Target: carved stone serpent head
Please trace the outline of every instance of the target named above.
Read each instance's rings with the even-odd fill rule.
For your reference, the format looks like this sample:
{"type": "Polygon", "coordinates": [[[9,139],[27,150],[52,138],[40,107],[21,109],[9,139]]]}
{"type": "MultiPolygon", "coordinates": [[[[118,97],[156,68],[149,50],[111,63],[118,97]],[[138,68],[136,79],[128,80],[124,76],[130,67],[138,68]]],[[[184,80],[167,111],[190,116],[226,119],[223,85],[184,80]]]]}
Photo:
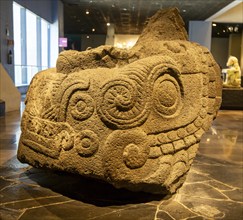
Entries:
{"type": "Polygon", "coordinates": [[[34,77],[29,88],[26,100],[26,108],[23,114],[21,127],[22,131],[18,152],[18,159],[37,167],[42,167],[62,170],[106,181],[118,188],[122,187],[135,191],[144,191],[154,193],[174,193],[182,184],[197,152],[200,140],[205,131],[211,126],[221,102],[221,82],[219,68],[209,51],[198,44],[189,42],[181,19],[177,9],[159,10],[150,20],[135,46],[131,50],[118,49],[111,46],[103,46],[82,52],[72,51],[65,51],[60,54],[57,63],[57,67],[40,72],[34,77]]]}

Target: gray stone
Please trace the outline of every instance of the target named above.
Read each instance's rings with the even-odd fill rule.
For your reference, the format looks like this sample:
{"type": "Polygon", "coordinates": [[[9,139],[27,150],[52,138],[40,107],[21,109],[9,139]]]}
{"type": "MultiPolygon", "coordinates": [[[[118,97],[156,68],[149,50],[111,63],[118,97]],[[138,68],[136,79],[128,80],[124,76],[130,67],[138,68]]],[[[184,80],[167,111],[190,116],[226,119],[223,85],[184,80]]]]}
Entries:
{"type": "Polygon", "coordinates": [[[135,46],[129,50],[120,49],[110,46],[103,46],[82,52],[74,51],[63,51],[58,58],[56,68],[46,70],[38,73],[32,81],[27,94],[25,110],[23,114],[21,127],[22,131],[18,151],[18,158],[21,162],[30,164],[35,167],[41,167],[70,172],[106,181],[118,188],[125,188],[135,191],[142,191],[154,193],[174,193],[183,183],[197,151],[201,137],[210,126],[212,121],[215,117],[221,102],[221,86],[220,69],[208,50],[200,45],[188,41],[183,21],[180,16],[177,9],[159,10],[150,20],[135,46]]]}

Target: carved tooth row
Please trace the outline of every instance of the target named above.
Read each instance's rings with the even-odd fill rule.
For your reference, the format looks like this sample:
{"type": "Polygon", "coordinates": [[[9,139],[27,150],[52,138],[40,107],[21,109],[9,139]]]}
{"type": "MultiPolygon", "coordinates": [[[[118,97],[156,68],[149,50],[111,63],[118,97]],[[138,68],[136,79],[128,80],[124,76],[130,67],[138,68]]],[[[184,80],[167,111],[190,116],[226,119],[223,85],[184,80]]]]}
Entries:
{"type": "Polygon", "coordinates": [[[200,128],[202,126],[203,122],[203,118],[201,118],[200,116],[198,117],[197,118],[194,122],[194,125],[198,128],[200,128]]]}
{"type": "Polygon", "coordinates": [[[154,147],[150,147],[149,158],[154,159],[155,159],[163,155],[163,154],[160,147],[158,146],[152,146],[154,147]]]}
{"type": "Polygon", "coordinates": [[[186,148],[186,145],[183,139],[176,141],[173,142],[173,145],[176,153],[178,151],[186,148]]]}
{"type": "Polygon", "coordinates": [[[197,141],[196,137],[194,135],[190,135],[186,137],[185,136],[184,141],[186,146],[190,146],[196,143],[197,141]]]}
{"type": "Polygon", "coordinates": [[[174,147],[172,143],[168,143],[160,146],[161,150],[162,151],[164,155],[171,154],[175,153],[174,152],[174,147]]]}
{"type": "Polygon", "coordinates": [[[160,152],[159,154],[158,146],[151,147],[150,149],[152,152],[150,156],[150,158],[156,158],[151,155],[155,155],[155,153],[154,152],[156,148],[156,157],[169,154],[174,154],[174,153],[184,149],[188,148],[197,143],[198,143],[204,133],[204,131],[201,127],[201,129],[197,130],[194,134],[184,137],[184,139],[177,140],[169,143],[167,143],[160,145],[161,154],[160,152]]]}
{"type": "Polygon", "coordinates": [[[195,123],[192,123],[183,128],[181,128],[177,130],[168,132],[169,133],[162,133],[157,135],[157,142],[159,145],[162,144],[171,143],[171,142],[179,140],[184,138],[188,136],[189,135],[194,134],[202,125],[204,121],[203,120],[201,117],[199,117],[193,122],[195,123]]]}

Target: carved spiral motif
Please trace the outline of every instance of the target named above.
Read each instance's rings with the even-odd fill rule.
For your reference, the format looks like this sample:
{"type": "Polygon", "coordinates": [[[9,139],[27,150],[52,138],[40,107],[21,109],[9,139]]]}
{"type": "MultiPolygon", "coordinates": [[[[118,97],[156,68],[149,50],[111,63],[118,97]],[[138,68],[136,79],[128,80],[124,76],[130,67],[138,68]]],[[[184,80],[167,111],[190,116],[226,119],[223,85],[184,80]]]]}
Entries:
{"type": "Polygon", "coordinates": [[[103,159],[105,172],[105,176],[115,181],[121,181],[130,179],[131,177],[135,180],[137,178],[148,175],[149,171],[152,168],[146,165],[148,161],[149,155],[150,150],[149,141],[145,132],[138,128],[135,129],[121,130],[117,130],[111,133],[106,140],[104,148],[106,153],[103,159]]]}
{"type": "Polygon", "coordinates": [[[181,93],[180,86],[176,79],[170,75],[168,74],[164,74],[155,81],[153,92],[154,102],[154,106],[157,112],[164,117],[175,117],[179,112],[181,108],[182,103],[181,100],[181,93]]]}
{"type": "Polygon", "coordinates": [[[127,167],[131,169],[139,168],[143,166],[147,160],[147,154],[148,150],[147,146],[139,145],[133,143],[129,143],[124,149],[123,154],[123,160],[127,167]]]}
{"type": "Polygon", "coordinates": [[[73,140],[73,136],[68,133],[68,131],[64,130],[63,130],[55,137],[54,142],[54,146],[58,148],[59,149],[64,149],[66,151],[72,149],[74,141],[73,140]]]}
{"type": "Polygon", "coordinates": [[[134,82],[128,79],[118,79],[107,83],[101,88],[102,94],[102,98],[101,103],[98,110],[100,116],[103,121],[107,123],[108,127],[110,125],[114,126],[118,128],[130,128],[135,126],[140,125],[144,122],[147,116],[146,107],[146,98],[141,90],[136,86],[135,86],[134,82]]]}
{"type": "Polygon", "coordinates": [[[69,107],[71,114],[74,119],[82,121],[87,119],[88,118],[93,114],[94,110],[94,102],[92,98],[92,97],[87,94],[85,94],[80,91],[78,91],[72,96],[69,103],[69,107]]]}
{"type": "Polygon", "coordinates": [[[89,157],[96,153],[98,149],[99,145],[99,142],[97,134],[90,130],[83,130],[77,135],[76,135],[74,143],[76,149],[79,155],[85,157],[89,157]]]}

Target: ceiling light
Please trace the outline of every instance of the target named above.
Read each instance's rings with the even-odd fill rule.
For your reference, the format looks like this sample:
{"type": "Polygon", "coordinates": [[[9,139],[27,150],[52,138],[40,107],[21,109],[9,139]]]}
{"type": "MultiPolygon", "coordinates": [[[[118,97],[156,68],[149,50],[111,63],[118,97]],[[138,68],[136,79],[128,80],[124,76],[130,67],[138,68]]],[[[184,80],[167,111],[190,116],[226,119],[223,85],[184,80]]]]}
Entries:
{"type": "Polygon", "coordinates": [[[87,39],[91,37],[89,36],[88,34],[86,37],[87,39]]]}
{"type": "Polygon", "coordinates": [[[93,27],[92,32],[95,32],[95,28],[94,29],[93,27]]]}
{"type": "Polygon", "coordinates": [[[238,32],[239,29],[238,26],[235,26],[234,28],[234,32],[238,32]]]}
{"type": "Polygon", "coordinates": [[[107,26],[110,26],[110,24],[111,23],[107,22],[107,26]]]}
{"type": "Polygon", "coordinates": [[[184,9],[181,11],[185,13],[187,11],[184,9]]]}
{"type": "Polygon", "coordinates": [[[88,9],[86,9],[86,15],[88,15],[90,13],[88,9]]]}
{"type": "Polygon", "coordinates": [[[227,28],[229,29],[228,30],[231,32],[233,32],[233,27],[231,26],[227,28]]]}
{"type": "Polygon", "coordinates": [[[213,23],[212,26],[217,26],[217,24],[213,23]]]}
{"type": "Polygon", "coordinates": [[[224,29],[223,32],[226,32],[224,29]]]}
{"type": "Polygon", "coordinates": [[[123,11],[127,11],[127,8],[123,8],[123,11]]]}

